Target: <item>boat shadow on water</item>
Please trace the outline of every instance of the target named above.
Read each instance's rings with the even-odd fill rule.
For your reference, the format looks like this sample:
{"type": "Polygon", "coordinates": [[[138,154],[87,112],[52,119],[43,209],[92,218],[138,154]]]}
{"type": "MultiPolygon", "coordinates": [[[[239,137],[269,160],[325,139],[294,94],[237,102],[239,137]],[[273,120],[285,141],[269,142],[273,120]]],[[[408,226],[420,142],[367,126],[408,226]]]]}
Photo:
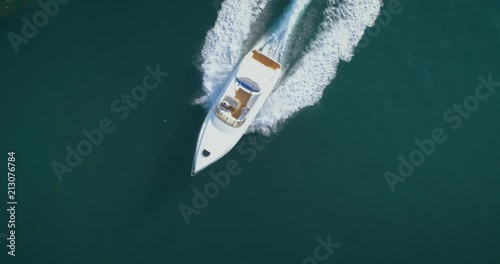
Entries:
{"type": "MultiPolygon", "coordinates": [[[[197,140],[199,131],[206,115],[205,110],[198,106],[193,106],[189,104],[189,99],[186,99],[186,104],[177,111],[177,118],[180,122],[175,132],[168,136],[167,142],[158,158],[159,162],[151,177],[144,203],[143,210],[146,213],[150,213],[159,209],[180,192],[186,188],[193,178],[190,174],[197,140]]],[[[196,82],[192,82],[193,78],[201,79],[198,72],[193,72],[187,76],[185,85],[186,91],[185,98],[194,98],[187,92],[199,90],[201,83],[196,82]]]]}

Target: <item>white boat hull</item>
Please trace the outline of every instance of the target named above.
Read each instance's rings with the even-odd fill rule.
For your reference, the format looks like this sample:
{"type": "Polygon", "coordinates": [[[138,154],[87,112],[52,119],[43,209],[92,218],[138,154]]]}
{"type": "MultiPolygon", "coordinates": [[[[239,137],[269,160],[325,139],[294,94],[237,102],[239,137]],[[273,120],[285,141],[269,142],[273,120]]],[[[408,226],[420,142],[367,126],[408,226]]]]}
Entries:
{"type": "Polygon", "coordinates": [[[229,79],[226,86],[217,100],[208,113],[200,131],[194,157],[193,165],[191,174],[194,175],[208,166],[221,158],[231,150],[245,133],[281,77],[281,65],[261,53],[256,51],[252,51],[247,55],[238,66],[229,79]],[[226,106],[228,101],[233,102],[234,106],[230,105],[228,106],[229,110],[222,106],[220,102],[226,102],[226,106]],[[244,113],[246,107],[246,116],[244,113]]]}

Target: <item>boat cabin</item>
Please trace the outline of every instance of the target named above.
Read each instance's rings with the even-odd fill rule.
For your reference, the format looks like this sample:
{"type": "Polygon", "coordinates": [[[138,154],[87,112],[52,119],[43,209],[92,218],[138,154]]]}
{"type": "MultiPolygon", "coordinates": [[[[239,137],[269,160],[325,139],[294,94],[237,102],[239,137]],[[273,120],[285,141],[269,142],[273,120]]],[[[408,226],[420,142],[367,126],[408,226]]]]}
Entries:
{"type": "MultiPolygon", "coordinates": [[[[235,77],[231,82],[221,99],[216,106],[216,116],[227,124],[234,127],[238,127],[242,126],[253,106],[262,92],[262,89],[272,89],[274,85],[270,86],[273,80],[277,78],[281,72],[281,65],[258,51],[254,50],[246,56],[248,58],[243,60],[235,77]]],[[[257,109],[253,111],[259,111],[257,109]]]]}
{"type": "Polygon", "coordinates": [[[261,92],[260,87],[254,82],[251,79],[243,77],[237,77],[231,85],[234,88],[229,90],[223,97],[217,105],[216,114],[221,120],[234,127],[238,127],[243,124],[256,98],[261,92]]]}

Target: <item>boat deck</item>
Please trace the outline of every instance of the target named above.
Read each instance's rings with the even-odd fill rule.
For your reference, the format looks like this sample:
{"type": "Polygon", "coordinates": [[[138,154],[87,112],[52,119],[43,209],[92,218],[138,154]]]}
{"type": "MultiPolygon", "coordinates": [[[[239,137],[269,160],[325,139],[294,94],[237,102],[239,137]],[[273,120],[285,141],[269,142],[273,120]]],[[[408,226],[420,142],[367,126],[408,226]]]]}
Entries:
{"type": "Polygon", "coordinates": [[[231,113],[232,117],[236,119],[239,117],[243,109],[246,107],[248,102],[252,95],[249,93],[240,88],[236,92],[235,99],[239,101],[238,107],[237,108],[232,110],[231,113]]]}
{"type": "Polygon", "coordinates": [[[263,54],[255,50],[252,50],[253,54],[252,58],[258,61],[264,65],[273,69],[274,70],[276,70],[281,69],[281,65],[275,61],[263,54]]]}

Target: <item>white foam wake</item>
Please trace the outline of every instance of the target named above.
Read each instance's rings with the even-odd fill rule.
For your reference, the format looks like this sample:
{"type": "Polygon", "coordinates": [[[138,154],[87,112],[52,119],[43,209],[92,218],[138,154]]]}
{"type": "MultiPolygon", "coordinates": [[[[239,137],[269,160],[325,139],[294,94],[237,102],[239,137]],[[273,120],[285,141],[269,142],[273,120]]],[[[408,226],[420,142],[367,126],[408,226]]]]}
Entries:
{"type": "MultiPolygon", "coordinates": [[[[324,20],[318,27],[317,34],[302,55],[272,93],[247,132],[257,131],[267,134],[275,131],[280,124],[305,107],[315,104],[321,99],[325,87],[334,79],[340,60],[349,61],[354,53],[354,49],[362,37],[367,26],[372,26],[379,13],[382,4],[382,0],[328,0],[328,6],[324,11],[324,20]]],[[[202,65],[204,89],[208,95],[196,102],[202,103],[207,102],[206,106],[211,105],[223,87],[228,77],[243,55],[253,48],[244,41],[250,38],[256,19],[263,10],[269,0],[253,1],[226,0],[223,4],[215,26],[208,34],[202,54],[204,61],[202,65]]],[[[257,46],[268,40],[269,36],[273,36],[271,47],[279,46],[278,50],[270,48],[270,52],[285,56],[288,51],[286,45],[296,24],[300,22],[301,15],[309,3],[309,0],[295,0],[277,25],[269,34],[265,34],[257,46]]]]}
{"type": "Polygon", "coordinates": [[[307,7],[311,2],[311,0],[294,0],[291,4],[285,11],[282,17],[274,27],[262,37],[260,41],[256,44],[254,48],[261,49],[266,54],[279,61],[283,64],[284,54],[287,50],[287,46],[289,39],[290,41],[291,34],[296,25],[299,21],[303,13],[307,7]]]}
{"type": "Polygon", "coordinates": [[[258,20],[270,0],[255,0],[250,1],[232,0],[227,0],[222,3],[214,28],[208,31],[204,46],[201,54],[203,61],[201,68],[203,75],[203,88],[207,95],[194,101],[196,103],[203,104],[208,108],[214,102],[221,91],[234,68],[251,47],[252,34],[255,34],[262,30],[263,25],[258,20]]]}
{"type": "Polygon", "coordinates": [[[268,134],[276,130],[279,123],[284,121],[303,108],[315,104],[321,99],[324,89],[334,79],[340,60],[348,61],[353,57],[355,47],[362,37],[366,27],[372,25],[379,13],[381,5],[381,0],[355,0],[336,5],[338,1],[330,0],[329,6],[324,12],[325,19],[320,26],[321,31],[315,38],[303,56],[273,92],[266,102],[251,126],[249,132],[258,131],[268,134]]]}

